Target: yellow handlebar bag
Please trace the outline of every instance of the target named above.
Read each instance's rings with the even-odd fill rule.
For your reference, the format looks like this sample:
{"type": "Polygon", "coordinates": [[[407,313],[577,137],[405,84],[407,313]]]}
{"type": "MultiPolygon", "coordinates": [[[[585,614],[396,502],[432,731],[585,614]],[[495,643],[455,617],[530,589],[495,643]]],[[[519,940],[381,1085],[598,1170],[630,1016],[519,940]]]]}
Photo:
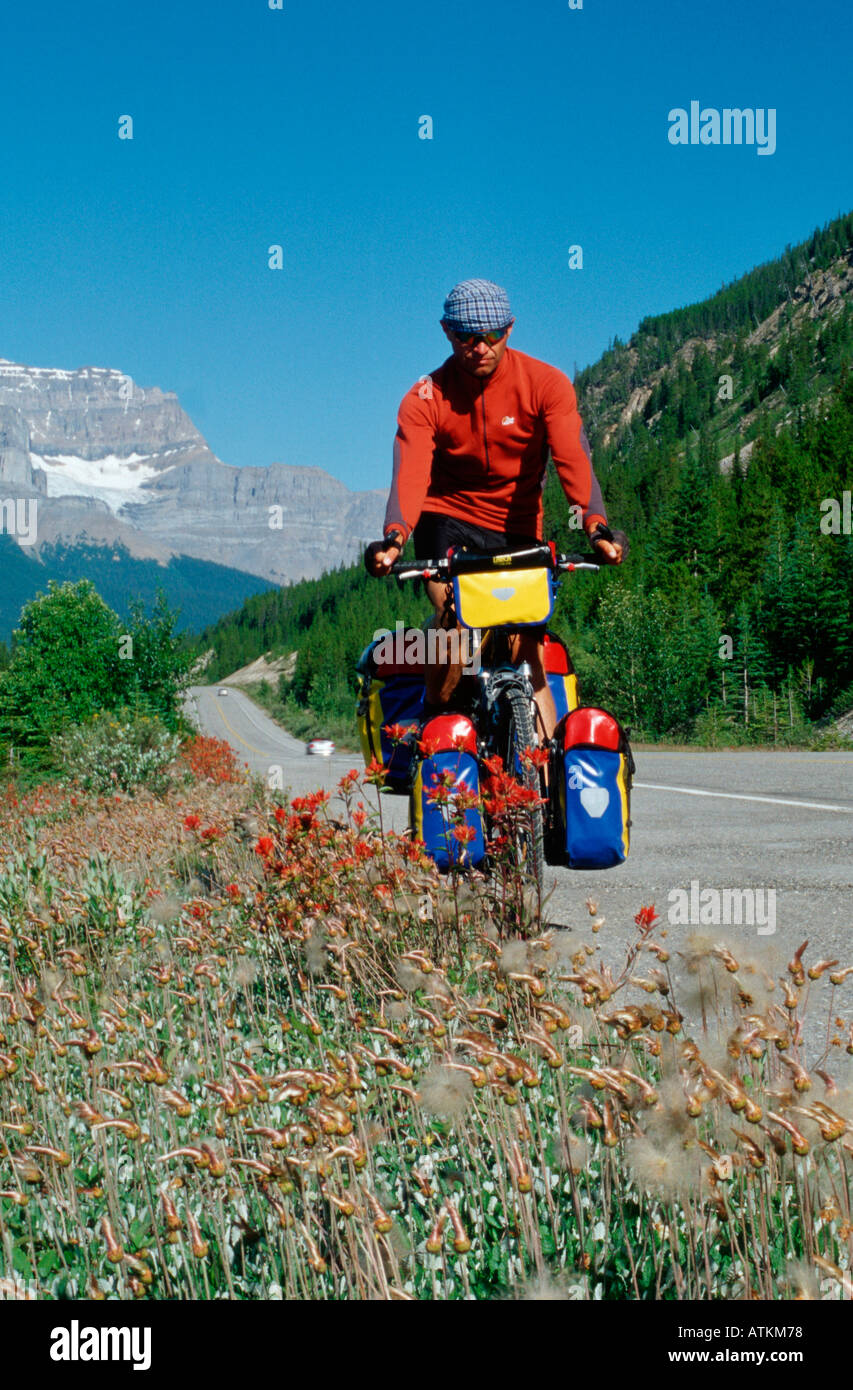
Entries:
{"type": "Polygon", "coordinates": [[[453,580],[456,613],[460,623],[467,628],[487,628],[501,625],[513,627],[536,626],[549,622],[553,608],[553,590],[550,571],[542,567],[536,568],[471,573],[456,575],[453,580]]]}

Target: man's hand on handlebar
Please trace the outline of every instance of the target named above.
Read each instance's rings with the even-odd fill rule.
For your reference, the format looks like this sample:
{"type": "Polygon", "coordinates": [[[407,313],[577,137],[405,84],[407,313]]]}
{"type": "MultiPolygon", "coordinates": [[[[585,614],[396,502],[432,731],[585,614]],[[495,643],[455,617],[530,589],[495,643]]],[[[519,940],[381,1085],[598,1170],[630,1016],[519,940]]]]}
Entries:
{"type": "Polygon", "coordinates": [[[395,532],[380,541],[371,543],[366,549],[364,555],[364,562],[368,573],[375,577],[385,577],[400,554],[404,545],[400,532],[395,532]]]}
{"type": "Polygon", "coordinates": [[[621,531],[612,531],[600,522],[589,536],[589,540],[595,549],[599,562],[607,564],[621,564],[629,551],[629,543],[626,534],[621,531]]]}

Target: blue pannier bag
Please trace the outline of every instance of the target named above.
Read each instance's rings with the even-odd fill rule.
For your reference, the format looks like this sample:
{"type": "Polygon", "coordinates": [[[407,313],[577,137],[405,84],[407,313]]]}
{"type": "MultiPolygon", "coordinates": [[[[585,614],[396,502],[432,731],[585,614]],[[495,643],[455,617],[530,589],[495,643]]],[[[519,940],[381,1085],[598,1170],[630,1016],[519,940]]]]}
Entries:
{"type": "Polygon", "coordinates": [[[425,693],[423,664],[386,659],[387,646],[377,638],[362,653],[357,666],[359,689],[357,716],[361,746],[365,767],[375,758],[386,769],[386,789],[399,794],[409,794],[415,744],[422,717],[425,693]],[[386,730],[395,724],[409,731],[404,740],[394,743],[386,730]]]}
{"type": "Polygon", "coordinates": [[[623,863],[629,854],[630,795],[634,764],[626,732],[613,716],[600,708],[581,707],[568,714],[558,725],[555,732],[552,768],[551,822],[547,839],[548,862],[579,870],[604,869],[623,863]]]}
{"type": "Polygon", "coordinates": [[[426,723],[420,736],[420,757],[416,764],[411,796],[411,823],[413,831],[424,843],[428,854],[442,871],[453,866],[477,866],[486,855],[481,814],[477,807],[465,808],[463,816],[455,814],[455,800],[462,789],[479,799],[480,790],[476,732],[470,719],[463,715],[449,713],[436,716],[426,723]],[[457,826],[465,828],[467,839],[458,837],[453,833],[457,826]],[[443,786],[448,790],[437,798],[431,794],[443,786]]]}
{"type": "Polygon", "coordinates": [[[555,704],[557,722],[578,707],[579,703],[578,681],[570,661],[568,652],[563,642],[552,633],[546,631],[543,638],[544,652],[544,665],[549,689],[555,704]]]}

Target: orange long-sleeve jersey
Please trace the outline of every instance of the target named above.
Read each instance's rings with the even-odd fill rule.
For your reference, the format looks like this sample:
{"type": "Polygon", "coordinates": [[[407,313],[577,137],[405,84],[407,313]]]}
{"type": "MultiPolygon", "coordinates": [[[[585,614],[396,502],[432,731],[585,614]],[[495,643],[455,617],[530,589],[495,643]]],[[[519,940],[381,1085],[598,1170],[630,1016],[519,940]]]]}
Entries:
{"type": "Polygon", "coordinates": [[[397,530],[409,536],[422,512],[436,512],[466,520],[486,529],[542,536],[542,488],[549,448],[568,501],[582,509],[584,530],[590,531],[606,517],[572,383],[559,369],[508,347],[493,374],[481,380],[461,369],[453,356],[410,389],[400,405],[394,448],[394,469],[383,532],[397,530]]]}

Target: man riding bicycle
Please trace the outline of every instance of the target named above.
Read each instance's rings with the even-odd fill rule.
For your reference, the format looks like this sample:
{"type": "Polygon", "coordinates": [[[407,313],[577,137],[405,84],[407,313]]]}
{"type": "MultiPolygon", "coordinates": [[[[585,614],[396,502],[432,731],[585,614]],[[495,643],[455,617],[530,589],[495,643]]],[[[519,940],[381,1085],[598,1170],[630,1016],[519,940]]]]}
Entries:
{"type": "MultiPolygon", "coordinates": [[[[457,285],[445,300],[442,326],[454,352],[440,367],[411,387],[400,405],[394,451],[394,470],[383,530],[385,539],[366,548],[365,564],[374,577],[386,576],[412,533],[417,559],[441,558],[451,546],[492,554],[542,541],[542,492],[549,448],[568,502],[580,510],[584,528],[602,563],[621,564],[626,546],[624,537],[610,532],[572,382],[559,369],[507,347],[514,323],[505,291],[491,282],[473,278],[457,285]]],[[[552,737],[557,714],[547,681],[544,662],[544,628],[528,628],[512,637],[512,661],[527,662],[545,739],[552,737]]],[[[462,674],[461,662],[426,665],[426,715],[445,709],[462,674]]],[[[434,608],[433,626],[446,629],[458,627],[450,584],[432,581],[425,585],[434,608]]]]}

